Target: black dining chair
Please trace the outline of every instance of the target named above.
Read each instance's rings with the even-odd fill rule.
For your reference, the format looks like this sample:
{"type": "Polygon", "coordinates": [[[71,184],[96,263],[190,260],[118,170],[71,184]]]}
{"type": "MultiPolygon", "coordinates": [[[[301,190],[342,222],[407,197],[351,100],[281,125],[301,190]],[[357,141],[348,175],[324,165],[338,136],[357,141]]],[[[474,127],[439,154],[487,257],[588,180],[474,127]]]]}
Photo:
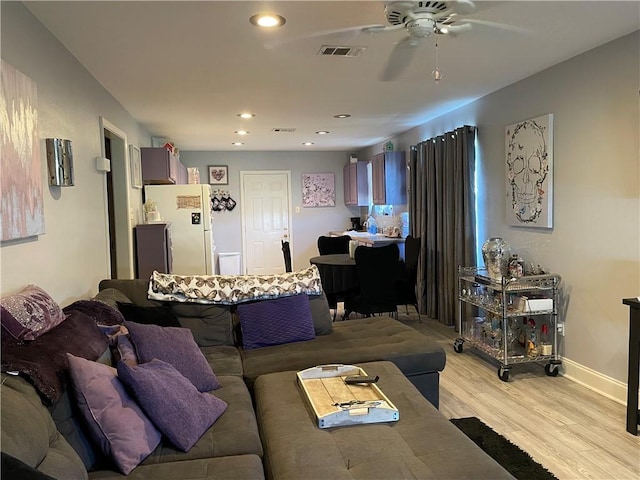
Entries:
{"type": "Polygon", "coordinates": [[[337,254],[349,253],[349,242],[351,241],[351,237],[347,235],[335,237],[325,236],[320,236],[317,241],[318,250],[320,255],[337,254]]]}
{"type": "Polygon", "coordinates": [[[285,272],[292,272],[292,264],[290,246],[289,242],[284,240],[281,240],[282,250],[284,259],[285,267],[285,272]]]}
{"type": "Polygon", "coordinates": [[[420,237],[415,237],[408,235],[405,240],[405,257],[404,268],[401,272],[396,287],[398,298],[398,305],[405,305],[406,312],[408,315],[408,305],[413,305],[418,313],[418,320],[421,321],[416,294],[417,270],[420,254],[420,237]]]}
{"type": "Polygon", "coordinates": [[[345,313],[356,312],[368,317],[377,314],[387,313],[397,318],[397,296],[396,285],[399,275],[400,268],[399,249],[396,243],[381,247],[372,247],[358,246],[355,251],[355,260],[359,281],[359,288],[357,292],[349,296],[345,302],[345,313]]]}

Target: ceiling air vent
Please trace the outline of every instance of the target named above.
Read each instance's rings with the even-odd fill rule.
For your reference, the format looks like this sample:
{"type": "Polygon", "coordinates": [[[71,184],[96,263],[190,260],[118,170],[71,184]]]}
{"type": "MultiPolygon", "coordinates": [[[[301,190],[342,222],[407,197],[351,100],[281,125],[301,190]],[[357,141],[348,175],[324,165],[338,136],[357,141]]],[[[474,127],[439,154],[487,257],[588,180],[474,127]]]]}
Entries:
{"type": "Polygon", "coordinates": [[[278,133],[292,133],[296,131],[296,128],[273,128],[272,131],[278,133]]]}
{"type": "Polygon", "coordinates": [[[359,55],[365,51],[366,47],[358,46],[360,47],[338,46],[334,46],[324,45],[319,49],[318,55],[335,56],[350,57],[354,57],[359,55]]]}

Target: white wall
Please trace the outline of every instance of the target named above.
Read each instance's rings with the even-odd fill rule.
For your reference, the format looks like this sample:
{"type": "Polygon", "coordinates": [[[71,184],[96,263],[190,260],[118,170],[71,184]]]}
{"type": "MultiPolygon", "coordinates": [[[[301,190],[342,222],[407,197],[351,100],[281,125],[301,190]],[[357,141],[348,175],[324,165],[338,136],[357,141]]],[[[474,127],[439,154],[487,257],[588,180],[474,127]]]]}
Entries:
{"type": "MultiPolygon", "coordinates": [[[[398,149],[408,149],[411,145],[466,124],[477,125],[481,181],[479,186],[480,224],[480,243],[490,236],[500,236],[509,242],[514,250],[561,275],[563,296],[562,312],[567,323],[561,352],[565,358],[565,369],[569,375],[618,399],[626,397],[628,309],[620,300],[640,294],[640,155],[638,93],[640,82],[640,34],[636,32],[564,62],[393,138],[398,149]],[[509,227],[505,222],[505,126],[547,113],[554,114],[554,228],[550,230],[509,227]]],[[[360,153],[365,156],[381,149],[380,144],[360,153]]]]}
{"type": "MultiPolygon", "coordinates": [[[[107,238],[107,224],[105,203],[106,193],[105,174],[96,170],[94,158],[103,154],[99,117],[103,116],[110,122],[126,133],[129,143],[147,145],[150,138],[113,97],[109,95],[77,61],[31,14],[20,2],[1,2],[1,27],[2,59],[29,77],[37,85],[39,133],[41,144],[45,234],[34,238],[3,243],[0,249],[0,294],[11,294],[30,283],[38,284],[63,305],[79,298],[86,298],[96,292],[98,281],[110,275],[107,238]],[[73,140],[75,187],[49,187],[47,182],[44,138],[59,137],[73,140]]],[[[131,205],[136,216],[140,198],[140,190],[131,190],[131,205]]]]}
{"type": "Polygon", "coordinates": [[[317,255],[317,238],[333,230],[345,230],[350,226],[349,217],[360,215],[358,208],[350,209],[344,205],[343,178],[343,166],[348,162],[349,152],[294,152],[290,151],[276,152],[209,152],[181,151],[181,162],[190,167],[199,167],[201,181],[205,182],[208,177],[208,165],[229,165],[229,185],[219,187],[229,191],[232,198],[238,202],[238,206],[230,212],[215,212],[214,240],[216,245],[217,252],[240,252],[242,248],[240,193],[240,171],[259,170],[291,170],[292,198],[293,211],[292,216],[292,261],[294,270],[309,267],[309,258],[317,255]],[[330,173],[335,172],[336,207],[308,208],[302,207],[302,173],[330,173]],[[295,206],[300,206],[300,213],[295,213],[295,206]]]}

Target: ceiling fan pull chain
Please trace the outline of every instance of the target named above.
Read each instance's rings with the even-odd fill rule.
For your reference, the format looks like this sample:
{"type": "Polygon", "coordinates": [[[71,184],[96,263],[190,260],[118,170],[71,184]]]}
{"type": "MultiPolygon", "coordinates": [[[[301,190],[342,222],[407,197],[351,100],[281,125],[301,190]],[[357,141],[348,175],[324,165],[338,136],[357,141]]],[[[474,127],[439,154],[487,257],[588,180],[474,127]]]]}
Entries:
{"type": "Polygon", "coordinates": [[[435,35],[435,58],[436,56],[435,68],[432,72],[432,76],[435,83],[439,85],[439,81],[443,78],[443,76],[439,68],[438,43],[438,37],[439,36],[435,35]]]}

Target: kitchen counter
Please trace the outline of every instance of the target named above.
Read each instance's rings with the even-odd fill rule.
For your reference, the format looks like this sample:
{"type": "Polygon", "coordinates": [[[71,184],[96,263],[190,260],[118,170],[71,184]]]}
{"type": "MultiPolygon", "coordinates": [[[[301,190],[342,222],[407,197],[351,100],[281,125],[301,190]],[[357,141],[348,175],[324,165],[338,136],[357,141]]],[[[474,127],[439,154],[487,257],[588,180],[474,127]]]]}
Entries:
{"type": "Polygon", "coordinates": [[[330,236],[336,236],[349,235],[353,240],[357,240],[360,245],[371,246],[376,247],[388,245],[394,243],[399,244],[404,244],[405,240],[404,238],[398,238],[388,237],[382,234],[378,234],[372,235],[365,231],[358,232],[354,231],[329,231],[330,236]]]}

